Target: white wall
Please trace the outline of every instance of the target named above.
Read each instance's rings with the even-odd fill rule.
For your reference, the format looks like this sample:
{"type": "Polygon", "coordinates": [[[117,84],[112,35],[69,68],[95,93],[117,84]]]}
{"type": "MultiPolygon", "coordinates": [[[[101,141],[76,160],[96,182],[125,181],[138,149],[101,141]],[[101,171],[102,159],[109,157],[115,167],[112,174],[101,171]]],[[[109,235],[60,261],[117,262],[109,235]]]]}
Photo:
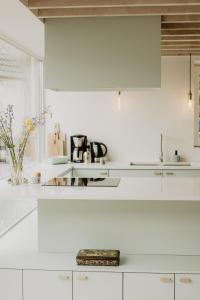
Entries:
{"type": "Polygon", "coordinates": [[[35,16],[18,0],[0,0],[0,37],[2,37],[9,41],[11,41],[15,43],[35,56],[40,58],[44,58],[44,24],[35,16]]]}
{"type": "Polygon", "coordinates": [[[137,90],[129,92],[123,92],[121,98],[121,111],[118,110],[117,99],[117,92],[58,92],[48,90],[46,94],[46,102],[51,105],[51,109],[53,113],[53,119],[48,122],[47,127],[47,132],[53,129],[53,122],[60,122],[62,130],[66,132],[68,136],[79,133],[86,134],[90,139],[105,142],[109,149],[109,156],[114,161],[122,161],[126,162],[135,161],[147,161],[158,160],[160,148],[160,133],[164,133],[164,155],[166,160],[171,159],[175,150],[178,150],[184,159],[195,161],[200,161],[200,149],[194,149],[193,128],[193,108],[189,109],[188,105],[189,73],[189,57],[162,57],[162,88],[154,90],[137,90]]]}

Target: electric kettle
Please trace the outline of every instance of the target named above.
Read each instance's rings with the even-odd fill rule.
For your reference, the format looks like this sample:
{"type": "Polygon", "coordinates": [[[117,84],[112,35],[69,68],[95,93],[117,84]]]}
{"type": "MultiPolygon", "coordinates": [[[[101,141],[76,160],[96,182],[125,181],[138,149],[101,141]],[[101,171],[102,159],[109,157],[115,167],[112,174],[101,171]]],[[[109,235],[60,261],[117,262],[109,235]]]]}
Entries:
{"type": "Polygon", "coordinates": [[[92,142],[90,143],[91,153],[91,161],[94,162],[99,162],[101,157],[105,157],[107,153],[107,148],[105,144],[100,142],[92,142]]]}

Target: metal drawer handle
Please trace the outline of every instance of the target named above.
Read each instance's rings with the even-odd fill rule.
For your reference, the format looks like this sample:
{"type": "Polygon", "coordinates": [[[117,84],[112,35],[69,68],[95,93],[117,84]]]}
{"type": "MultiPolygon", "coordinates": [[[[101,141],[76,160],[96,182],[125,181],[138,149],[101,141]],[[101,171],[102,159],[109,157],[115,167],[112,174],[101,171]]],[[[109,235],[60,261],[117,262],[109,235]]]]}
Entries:
{"type": "Polygon", "coordinates": [[[186,278],[180,278],[180,282],[185,284],[190,283],[192,283],[192,279],[190,278],[184,277],[186,278]]]}
{"type": "Polygon", "coordinates": [[[171,176],[175,174],[172,172],[166,172],[166,175],[171,176]]]}
{"type": "Polygon", "coordinates": [[[108,175],[108,173],[106,172],[101,172],[100,175],[108,175]]]}
{"type": "Polygon", "coordinates": [[[172,278],[166,277],[161,277],[160,280],[160,282],[165,283],[169,283],[173,282],[172,278]]]}
{"type": "Polygon", "coordinates": [[[154,175],[159,176],[163,175],[162,174],[162,172],[154,172],[154,175]]]}
{"type": "Polygon", "coordinates": [[[69,275],[61,274],[57,277],[61,280],[70,280],[70,276],[69,275]]]}
{"type": "Polygon", "coordinates": [[[86,276],[79,276],[76,278],[80,281],[87,281],[88,279],[88,277],[86,276]]]}

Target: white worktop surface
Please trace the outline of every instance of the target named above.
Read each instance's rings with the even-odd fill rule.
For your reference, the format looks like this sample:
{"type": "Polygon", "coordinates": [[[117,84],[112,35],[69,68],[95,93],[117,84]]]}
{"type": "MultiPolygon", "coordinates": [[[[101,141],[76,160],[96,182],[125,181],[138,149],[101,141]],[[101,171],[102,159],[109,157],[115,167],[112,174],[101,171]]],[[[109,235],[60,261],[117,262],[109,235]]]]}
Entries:
{"type": "Polygon", "coordinates": [[[37,249],[37,211],[35,211],[0,239],[0,269],[6,268],[25,269],[57,270],[66,271],[64,270],[82,271],[129,272],[145,272],[168,273],[200,273],[200,256],[168,255],[138,255],[140,254],[130,255],[121,253],[121,262],[119,267],[111,267],[77,266],[75,258],[77,254],[73,253],[40,253],[37,249]]]}
{"type": "MultiPolygon", "coordinates": [[[[158,177],[125,177],[127,178],[122,178],[118,187],[45,187],[40,185],[28,184],[17,186],[13,186],[8,184],[6,179],[0,181],[0,199],[13,199],[13,198],[38,200],[36,199],[53,199],[60,200],[58,199],[81,200],[141,200],[150,201],[154,200],[175,201],[200,201],[200,177],[175,177],[171,178],[165,177],[162,178],[158,177]]],[[[41,164],[26,171],[25,177],[29,177],[37,171],[42,172],[42,181],[44,182],[51,178],[59,175],[71,170],[72,166],[71,164],[61,165],[51,165],[41,164]]],[[[87,166],[93,168],[98,168],[94,163],[87,166]]],[[[75,167],[84,167],[84,164],[76,164],[75,167]]],[[[119,168],[118,164],[115,168],[119,168]]]]}

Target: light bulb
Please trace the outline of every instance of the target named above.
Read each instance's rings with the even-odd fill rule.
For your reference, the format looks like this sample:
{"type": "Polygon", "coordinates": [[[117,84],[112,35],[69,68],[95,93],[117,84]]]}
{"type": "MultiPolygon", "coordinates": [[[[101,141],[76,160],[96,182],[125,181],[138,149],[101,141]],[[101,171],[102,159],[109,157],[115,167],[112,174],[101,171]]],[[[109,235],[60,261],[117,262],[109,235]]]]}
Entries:
{"type": "Polygon", "coordinates": [[[120,112],[121,108],[121,91],[119,91],[118,94],[118,109],[120,112]]]}
{"type": "Polygon", "coordinates": [[[191,108],[192,106],[192,93],[190,89],[188,96],[188,107],[191,108]]]}

